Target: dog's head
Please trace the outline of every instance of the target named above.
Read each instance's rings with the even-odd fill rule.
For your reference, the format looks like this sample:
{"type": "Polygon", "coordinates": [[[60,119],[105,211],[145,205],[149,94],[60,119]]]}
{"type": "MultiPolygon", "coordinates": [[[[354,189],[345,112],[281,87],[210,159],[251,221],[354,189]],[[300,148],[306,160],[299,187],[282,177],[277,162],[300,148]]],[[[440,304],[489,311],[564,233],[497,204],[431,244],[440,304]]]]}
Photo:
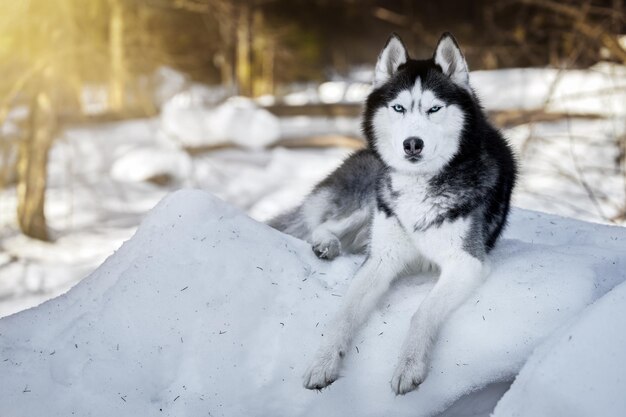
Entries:
{"type": "Polygon", "coordinates": [[[371,145],[388,165],[398,170],[419,173],[437,173],[458,152],[464,127],[475,99],[470,86],[467,63],[454,37],[446,32],[439,41],[432,58],[425,60],[411,60],[401,39],[395,34],[391,36],[380,54],[376,65],[373,90],[367,100],[363,126],[367,138],[371,145]]]}

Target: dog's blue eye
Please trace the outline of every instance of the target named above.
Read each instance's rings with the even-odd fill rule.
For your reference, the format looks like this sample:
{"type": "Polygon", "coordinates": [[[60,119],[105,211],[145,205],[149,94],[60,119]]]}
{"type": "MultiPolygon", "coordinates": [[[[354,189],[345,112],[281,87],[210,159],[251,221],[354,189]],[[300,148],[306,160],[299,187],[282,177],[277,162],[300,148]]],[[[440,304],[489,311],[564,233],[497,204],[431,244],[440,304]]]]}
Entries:
{"type": "Polygon", "coordinates": [[[398,104],[394,105],[392,107],[393,110],[399,113],[405,113],[406,109],[401,105],[398,104]]]}
{"type": "Polygon", "coordinates": [[[441,106],[436,105],[432,107],[428,110],[429,115],[437,112],[443,107],[441,106]]]}

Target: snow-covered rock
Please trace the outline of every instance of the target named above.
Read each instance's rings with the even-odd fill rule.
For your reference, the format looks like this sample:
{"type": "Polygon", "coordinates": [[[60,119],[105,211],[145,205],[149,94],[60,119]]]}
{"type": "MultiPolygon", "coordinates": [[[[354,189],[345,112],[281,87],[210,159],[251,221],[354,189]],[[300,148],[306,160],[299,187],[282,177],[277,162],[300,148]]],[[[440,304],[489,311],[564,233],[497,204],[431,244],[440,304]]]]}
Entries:
{"type": "Polygon", "coordinates": [[[163,131],[179,144],[189,147],[212,146],[234,143],[243,147],[259,149],[273,143],[280,138],[280,126],[278,118],[266,110],[259,107],[253,100],[243,97],[232,97],[220,104],[214,105],[207,104],[195,99],[189,92],[183,92],[175,96],[163,105],[161,117],[163,131]]]}
{"type": "Polygon", "coordinates": [[[588,305],[626,278],[626,229],[602,226],[516,209],[507,235],[490,256],[492,272],[483,286],[451,318],[443,328],[435,348],[429,377],[416,392],[395,398],[388,384],[411,315],[432,285],[431,275],[399,279],[357,338],[354,349],[346,358],[344,377],[320,394],[301,388],[301,376],[362,257],[343,257],[330,263],[317,260],[306,243],[277,232],[206,193],[197,191],[181,191],[167,197],[146,217],[136,234],[98,269],[69,292],[42,305],[0,320],[0,415],[27,417],[81,415],[101,416],[174,415],[342,416],[435,415],[463,396],[488,386],[503,389],[493,382],[512,380],[536,347],[558,328],[572,321],[588,305]]]}

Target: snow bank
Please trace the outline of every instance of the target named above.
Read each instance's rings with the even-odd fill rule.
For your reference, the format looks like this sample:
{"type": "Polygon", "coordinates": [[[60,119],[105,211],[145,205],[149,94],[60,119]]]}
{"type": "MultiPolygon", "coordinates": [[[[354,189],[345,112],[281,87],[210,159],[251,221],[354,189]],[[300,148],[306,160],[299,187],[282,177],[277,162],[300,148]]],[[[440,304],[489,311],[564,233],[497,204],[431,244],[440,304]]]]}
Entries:
{"type": "Polygon", "coordinates": [[[623,173],[619,165],[621,149],[618,145],[621,137],[626,134],[626,119],[615,118],[598,120],[571,119],[545,123],[528,123],[505,131],[506,135],[519,151],[521,166],[520,180],[516,188],[514,199],[515,205],[558,214],[579,219],[604,222],[612,218],[619,218],[620,211],[626,198],[623,173]],[[584,187],[583,183],[590,184],[595,199],[590,197],[589,190],[584,187]]]}
{"type": "Polygon", "coordinates": [[[364,83],[362,82],[335,81],[328,81],[321,84],[318,88],[319,101],[328,104],[344,102],[345,103],[363,103],[371,91],[371,82],[364,83]]]}
{"type": "Polygon", "coordinates": [[[163,131],[183,146],[191,147],[206,146],[215,146],[233,142],[238,145],[251,148],[261,148],[275,142],[280,136],[280,127],[278,118],[266,110],[261,108],[250,99],[243,97],[232,97],[218,105],[213,105],[202,100],[202,94],[198,100],[193,90],[177,94],[163,105],[161,117],[163,131]]]}
{"type": "Polygon", "coordinates": [[[171,179],[181,182],[188,178],[192,168],[192,164],[190,156],[186,153],[177,149],[166,149],[150,147],[144,147],[131,150],[116,160],[111,168],[110,176],[114,179],[121,182],[140,182],[156,178],[160,176],[166,176],[171,179]]]}
{"type": "MultiPolygon", "coordinates": [[[[600,63],[589,69],[583,70],[562,70],[554,68],[516,68],[493,70],[471,71],[470,76],[471,84],[481,99],[483,106],[489,111],[522,110],[544,110],[551,112],[605,116],[626,116],[626,67],[609,63],[600,63]]],[[[316,86],[295,84],[289,87],[290,92],[282,97],[284,103],[291,105],[300,105],[318,103],[362,103],[371,90],[371,82],[373,71],[366,69],[359,74],[355,73],[346,78],[339,77],[316,86]]]]}
{"type": "Polygon", "coordinates": [[[329,263],[316,260],[307,244],[277,232],[202,191],[180,191],[166,198],[147,216],[135,236],[86,279],[64,295],[34,308],[0,320],[0,415],[44,416],[90,415],[94,416],[179,415],[365,416],[392,415],[434,415],[462,396],[497,381],[511,380],[538,344],[624,278],[626,230],[619,228],[594,225],[526,211],[515,211],[506,239],[495,249],[491,274],[483,287],[454,314],[436,343],[430,375],[417,392],[395,398],[388,384],[412,312],[432,285],[430,277],[409,277],[398,282],[356,340],[356,348],[346,358],[345,376],[320,394],[301,388],[301,376],[361,259],[348,256],[329,263]]]}
{"type": "Polygon", "coordinates": [[[344,135],[350,137],[361,137],[361,124],[359,119],[352,117],[333,117],[307,116],[297,116],[281,117],[279,120],[281,133],[281,137],[291,139],[304,138],[308,138],[316,136],[323,136],[331,134],[336,135],[344,135]]]}
{"type": "Polygon", "coordinates": [[[489,110],[538,110],[546,107],[547,111],[575,114],[590,114],[604,116],[626,115],[626,67],[607,63],[601,63],[588,70],[564,70],[545,68],[506,69],[491,71],[473,71],[470,76],[471,84],[482,100],[482,104],[489,110]]]}
{"type": "Polygon", "coordinates": [[[495,410],[494,417],[515,416],[543,417],[560,416],[577,417],[626,415],[626,326],[624,321],[626,316],[626,283],[622,283],[584,311],[581,317],[575,322],[561,329],[541,346],[531,357],[520,373],[510,390],[502,399],[495,410]]]}

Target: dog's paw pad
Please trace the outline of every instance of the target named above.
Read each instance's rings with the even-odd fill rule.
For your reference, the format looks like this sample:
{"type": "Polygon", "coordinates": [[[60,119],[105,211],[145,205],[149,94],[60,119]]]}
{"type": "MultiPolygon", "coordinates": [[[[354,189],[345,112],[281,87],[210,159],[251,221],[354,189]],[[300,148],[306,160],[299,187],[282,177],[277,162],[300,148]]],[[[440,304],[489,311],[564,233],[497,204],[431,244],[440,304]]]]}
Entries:
{"type": "Polygon", "coordinates": [[[411,359],[405,359],[400,361],[395,371],[391,381],[392,390],[398,395],[403,395],[417,388],[424,380],[426,376],[426,366],[422,361],[418,361],[411,359]]]}
{"type": "Polygon", "coordinates": [[[315,242],[312,246],[314,252],[318,258],[323,259],[331,260],[335,258],[340,254],[341,248],[341,242],[336,238],[331,239],[319,242],[315,242]]]}

